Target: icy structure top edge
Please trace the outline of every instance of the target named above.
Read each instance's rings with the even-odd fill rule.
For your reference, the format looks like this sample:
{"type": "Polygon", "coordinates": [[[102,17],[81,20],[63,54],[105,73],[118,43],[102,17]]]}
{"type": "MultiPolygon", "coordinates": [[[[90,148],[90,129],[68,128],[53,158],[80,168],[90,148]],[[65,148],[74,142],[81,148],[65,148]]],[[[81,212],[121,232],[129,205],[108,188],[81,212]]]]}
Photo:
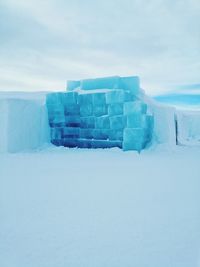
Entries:
{"type": "Polygon", "coordinates": [[[138,76],[121,77],[119,76],[112,76],[108,77],[91,79],[86,79],[78,81],[72,81],[72,80],[67,82],[67,91],[78,90],[76,89],[85,90],[104,89],[122,89],[130,91],[135,94],[139,94],[138,93],[140,89],[140,81],[138,76]]]}

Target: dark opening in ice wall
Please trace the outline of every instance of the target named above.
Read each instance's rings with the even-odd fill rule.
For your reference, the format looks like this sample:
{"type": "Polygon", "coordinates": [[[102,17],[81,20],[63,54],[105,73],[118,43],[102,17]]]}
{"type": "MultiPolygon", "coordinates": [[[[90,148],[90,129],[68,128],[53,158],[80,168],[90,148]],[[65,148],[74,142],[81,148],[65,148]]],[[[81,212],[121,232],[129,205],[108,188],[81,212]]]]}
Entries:
{"type": "Polygon", "coordinates": [[[140,94],[139,81],[138,77],[127,77],[121,78],[115,75],[114,77],[93,79],[80,81],[72,81],[68,82],[68,92],[56,93],[47,94],[47,103],[49,119],[49,123],[51,128],[51,142],[57,146],[88,148],[105,148],[118,147],[124,150],[134,150],[141,151],[151,141],[153,122],[153,116],[149,114],[147,104],[140,99],[140,94]]]}

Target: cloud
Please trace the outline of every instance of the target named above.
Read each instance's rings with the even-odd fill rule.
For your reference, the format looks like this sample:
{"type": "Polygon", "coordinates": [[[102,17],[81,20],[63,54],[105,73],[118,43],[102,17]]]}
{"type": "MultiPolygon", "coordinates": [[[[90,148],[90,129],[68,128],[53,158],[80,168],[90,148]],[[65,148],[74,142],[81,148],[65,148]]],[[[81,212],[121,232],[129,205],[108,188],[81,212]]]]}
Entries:
{"type": "Polygon", "coordinates": [[[164,1],[158,0],[112,0],[106,1],[76,0],[72,1],[66,0],[33,1],[17,0],[2,0],[0,8],[0,32],[1,36],[0,43],[0,66],[2,70],[0,77],[0,90],[50,90],[64,89],[66,80],[115,74],[122,75],[140,75],[142,82],[142,86],[146,88],[148,92],[164,88],[170,84],[199,83],[200,55],[199,48],[200,40],[199,27],[200,21],[199,17],[200,7],[198,0],[179,0],[175,1],[169,0],[164,1]]]}

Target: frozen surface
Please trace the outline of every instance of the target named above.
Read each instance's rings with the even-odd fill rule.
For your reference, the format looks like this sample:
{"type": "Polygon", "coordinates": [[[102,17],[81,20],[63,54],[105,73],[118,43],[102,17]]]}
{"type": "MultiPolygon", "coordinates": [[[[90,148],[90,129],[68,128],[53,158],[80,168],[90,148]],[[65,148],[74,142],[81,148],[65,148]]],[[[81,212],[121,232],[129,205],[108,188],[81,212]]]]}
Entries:
{"type": "Polygon", "coordinates": [[[118,267],[126,266],[149,267],[200,267],[200,196],[199,192],[200,184],[200,149],[194,148],[178,147],[175,151],[161,150],[144,151],[140,155],[136,152],[129,152],[125,153],[118,149],[110,150],[86,150],[53,148],[39,153],[0,154],[0,266],[5,267],[67,267],[118,267]]]}

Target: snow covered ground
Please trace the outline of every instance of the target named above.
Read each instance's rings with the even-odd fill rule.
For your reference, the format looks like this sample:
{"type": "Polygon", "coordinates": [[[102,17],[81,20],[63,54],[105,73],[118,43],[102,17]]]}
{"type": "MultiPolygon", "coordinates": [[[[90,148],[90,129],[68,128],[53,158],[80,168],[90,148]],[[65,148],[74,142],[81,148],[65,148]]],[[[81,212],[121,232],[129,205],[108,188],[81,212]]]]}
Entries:
{"type": "MultiPolygon", "coordinates": [[[[178,140],[181,145],[195,143],[194,147],[175,146],[176,140],[175,132],[174,109],[157,104],[154,108],[155,122],[154,133],[155,140],[159,143],[165,143],[165,146],[155,145],[139,154],[135,152],[124,152],[118,149],[104,150],[88,150],[57,148],[47,144],[48,138],[44,139],[43,145],[47,147],[38,146],[36,151],[25,152],[32,148],[26,145],[22,150],[17,149],[11,151],[25,151],[20,153],[0,153],[0,267],[123,267],[200,267],[200,147],[196,145],[200,141],[199,112],[195,105],[195,113],[179,111],[177,116],[178,120],[178,140]]],[[[22,116],[29,118],[31,113],[18,107],[16,112],[10,112],[9,120],[4,120],[7,115],[6,109],[2,106],[1,119],[1,147],[20,124],[22,116]],[[12,128],[7,127],[9,121],[12,128]]],[[[15,108],[19,102],[25,101],[29,108],[32,100],[43,109],[45,100],[45,93],[19,93],[0,93],[0,101],[10,103],[16,100],[15,108]]],[[[35,132],[40,136],[45,124],[45,116],[41,116],[44,120],[39,120],[35,127],[38,131],[32,131],[28,123],[24,123],[30,134],[26,134],[27,141],[35,140],[35,132]]],[[[13,139],[15,148],[17,143],[25,143],[25,136],[22,141],[18,138],[13,139]]]]}
{"type": "Polygon", "coordinates": [[[0,267],[103,267],[132,266],[141,267],[195,267],[200,266],[200,196],[199,192],[200,184],[200,148],[178,147],[171,149],[157,147],[139,154],[135,152],[125,153],[118,149],[108,150],[86,150],[55,148],[50,148],[32,153],[0,154],[0,267]]]}

